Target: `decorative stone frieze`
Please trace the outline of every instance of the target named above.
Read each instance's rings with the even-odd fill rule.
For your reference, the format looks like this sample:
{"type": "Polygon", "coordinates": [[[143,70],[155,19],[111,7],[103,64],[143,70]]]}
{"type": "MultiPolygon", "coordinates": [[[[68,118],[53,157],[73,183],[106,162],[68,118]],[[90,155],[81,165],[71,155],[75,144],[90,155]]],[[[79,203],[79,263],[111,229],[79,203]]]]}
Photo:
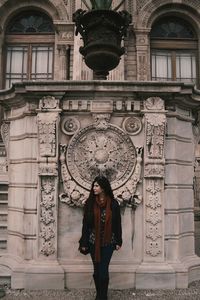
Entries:
{"type": "Polygon", "coordinates": [[[58,134],[59,112],[60,112],[59,105],[59,100],[51,96],[46,96],[41,99],[39,103],[38,116],[37,115],[38,125],[39,156],[38,162],[39,164],[38,168],[40,197],[39,200],[39,234],[39,254],[56,259],[57,247],[57,195],[58,169],[57,165],[58,153],[58,134]]]}
{"type": "Polygon", "coordinates": [[[144,156],[144,179],[145,193],[144,197],[145,207],[145,232],[146,237],[145,246],[145,258],[149,259],[149,257],[156,258],[156,257],[164,259],[164,235],[163,222],[164,208],[163,203],[164,179],[165,173],[164,167],[165,163],[164,154],[165,137],[166,125],[166,113],[164,107],[164,101],[158,97],[150,97],[144,102],[144,106],[145,136],[146,136],[144,156]]]}

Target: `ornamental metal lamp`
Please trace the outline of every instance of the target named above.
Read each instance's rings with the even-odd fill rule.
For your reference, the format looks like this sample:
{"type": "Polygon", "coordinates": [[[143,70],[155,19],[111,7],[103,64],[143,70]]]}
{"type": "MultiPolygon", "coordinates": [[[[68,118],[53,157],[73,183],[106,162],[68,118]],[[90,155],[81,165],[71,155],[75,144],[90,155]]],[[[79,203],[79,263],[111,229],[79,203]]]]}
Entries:
{"type": "Polygon", "coordinates": [[[106,79],[110,71],[117,67],[119,63],[121,55],[124,55],[125,49],[121,45],[123,38],[126,36],[127,30],[132,20],[132,16],[125,10],[119,12],[117,11],[126,0],[121,1],[118,6],[112,9],[112,0],[90,0],[90,5],[86,0],[82,0],[88,10],[78,9],[73,15],[73,20],[76,26],[76,36],[79,32],[83,40],[83,46],[79,50],[83,56],[87,66],[94,71],[94,79],[106,79]]]}

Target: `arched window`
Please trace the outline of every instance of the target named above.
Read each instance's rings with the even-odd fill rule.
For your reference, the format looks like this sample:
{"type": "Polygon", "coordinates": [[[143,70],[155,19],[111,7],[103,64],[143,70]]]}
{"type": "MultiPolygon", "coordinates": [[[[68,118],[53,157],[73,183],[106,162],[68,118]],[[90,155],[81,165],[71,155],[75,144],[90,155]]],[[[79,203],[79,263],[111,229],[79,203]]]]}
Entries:
{"type": "Polygon", "coordinates": [[[197,77],[197,50],[198,48],[196,35],[191,25],[187,22],[177,17],[163,17],[153,25],[150,35],[151,41],[151,68],[152,80],[170,80],[177,81],[192,82],[196,83],[197,77]]]}
{"type": "Polygon", "coordinates": [[[13,82],[17,82],[25,80],[44,80],[53,79],[53,67],[54,39],[55,41],[54,33],[54,29],[52,21],[47,15],[38,11],[25,11],[19,15],[18,15],[11,20],[6,29],[6,42],[5,57],[6,55],[5,64],[5,80],[4,87],[9,88],[13,82]]]}

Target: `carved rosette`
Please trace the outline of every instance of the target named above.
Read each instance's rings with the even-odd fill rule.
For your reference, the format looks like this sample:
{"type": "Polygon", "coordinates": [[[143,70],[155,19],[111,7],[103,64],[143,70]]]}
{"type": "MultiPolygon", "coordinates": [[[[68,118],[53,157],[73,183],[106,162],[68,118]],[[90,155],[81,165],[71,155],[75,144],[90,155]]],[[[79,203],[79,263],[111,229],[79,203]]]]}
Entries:
{"type": "Polygon", "coordinates": [[[136,149],[133,144],[130,138],[123,130],[116,126],[109,123],[110,115],[108,114],[94,114],[94,124],[87,126],[76,133],[71,139],[67,147],[66,145],[60,145],[60,154],[61,170],[64,193],[60,195],[60,200],[72,206],[83,206],[87,198],[92,182],[96,176],[102,174],[109,178],[116,197],[121,204],[126,203],[131,206],[138,205],[141,201],[141,197],[136,189],[138,183],[140,179],[141,171],[141,160],[142,149],[136,149]]]}
{"type": "Polygon", "coordinates": [[[142,124],[140,119],[136,117],[127,117],[129,118],[125,118],[125,120],[123,122],[122,126],[125,132],[126,132],[130,135],[136,135],[140,132],[142,128],[142,124]]]}
{"type": "Polygon", "coordinates": [[[39,253],[47,257],[55,258],[57,245],[57,212],[56,207],[57,197],[58,165],[57,167],[58,149],[58,144],[57,139],[59,116],[59,100],[51,96],[47,96],[40,100],[38,112],[38,130],[39,152],[39,157],[38,161],[39,165],[39,188],[40,192],[39,203],[39,242],[39,253]]]}
{"type": "Polygon", "coordinates": [[[78,119],[73,117],[66,117],[68,118],[64,118],[61,124],[61,129],[63,132],[64,133],[68,135],[72,135],[76,133],[80,128],[80,123],[78,119]]]}
{"type": "Polygon", "coordinates": [[[165,166],[164,152],[166,124],[166,117],[164,107],[164,101],[158,97],[149,97],[144,103],[145,134],[146,138],[144,156],[144,176],[145,180],[144,183],[146,192],[145,195],[145,229],[146,241],[145,243],[146,247],[145,252],[147,256],[155,259],[155,257],[163,257],[164,253],[163,249],[164,245],[163,219],[164,211],[163,203],[164,179],[164,164],[165,166]]]}

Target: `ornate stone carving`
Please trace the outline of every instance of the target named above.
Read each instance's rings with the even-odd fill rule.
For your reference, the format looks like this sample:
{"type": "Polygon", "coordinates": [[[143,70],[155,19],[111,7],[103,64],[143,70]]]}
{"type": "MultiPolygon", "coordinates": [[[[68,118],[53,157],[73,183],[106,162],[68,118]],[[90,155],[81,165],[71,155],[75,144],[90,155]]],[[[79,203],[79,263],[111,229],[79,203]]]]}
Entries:
{"type": "Polygon", "coordinates": [[[55,243],[56,227],[56,223],[55,214],[56,216],[55,208],[56,204],[55,193],[55,177],[53,176],[42,177],[44,176],[41,177],[41,189],[40,210],[40,230],[41,246],[40,251],[43,255],[47,256],[51,255],[55,253],[55,243]]]}
{"type": "Polygon", "coordinates": [[[10,127],[10,123],[6,122],[3,122],[1,126],[1,134],[3,141],[4,144],[7,152],[8,152],[9,138],[10,127]]]}
{"type": "Polygon", "coordinates": [[[146,190],[147,190],[146,209],[146,242],[147,247],[146,249],[146,253],[151,255],[152,256],[157,256],[162,250],[161,246],[162,230],[161,226],[162,222],[161,208],[162,206],[161,195],[162,187],[161,189],[161,184],[162,180],[158,179],[152,179],[148,181],[148,182],[146,190]]]}
{"type": "Polygon", "coordinates": [[[98,130],[106,130],[108,127],[108,123],[110,119],[110,114],[93,114],[93,117],[95,122],[94,127],[98,130]]]}
{"type": "Polygon", "coordinates": [[[44,175],[42,176],[51,175],[57,176],[58,175],[58,171],[57,164],[48,164],[44,163],[43,165],[42,162],[39,166],[39,175],[44,175]]]}
{"type": "Polygon", "coordinates": [[[51,157],[55,157],[56,155],[56,124],[58,116],[57,114],[47,113],[43,114],[38,114],[38,122],[39,138],[39,142],[40,156],[43,157],[49,156],[51,157]]]}
{"type": "Polygon", "coordinates": [[[162,177],[162,178],[164,177],[165,169],[164,165],[158,164],[146,164],[144,170],[144,177],[162,177]]]}
{"type": "Polygon", "coordinates": [[[160,228],[159,226],[155,226],[150,224],[147,224],[147,237],[148,237],[154,241],[155,241],[159,238],[161,237],[160,228]]]}
{"type": "Polygon", "coordinates": [[[89,192],[78,185],[73,179],[68,170],[66,163],[66,155],[67,145],[60,145],[60,155],[61,169],[61,173],[64,191],[65,192],[59,195],[60,201],[65,203],[69,205],[69,206],[73,206],[82,207],[84,204],[89,195],[89,192]]]}
{"type": "Polygon", "coordinates": [[[142,124],[140,119],[136,117],[127,117],[129,118],[125,118],[125,120],[123,122],[122,126],[125,132],[126,132],[131,135],[136,135],[140,132],[142,128],[142,124]]]}
{"type": "Polygon", "coordinates": [[[79,120],[73,117],[66,117],[68,118],[64,118],[61,124],[61,128],[64,133],[68,135],[72,135],[79,130],[80,126],[80,124],[79,120]]]}
{"type": "Polygon", "coordinates": [[[52,96],[46,96],[42,98],[39,103],[39,109],[44,110],[59,109],[59,100],[52,96]]]}
{"type": "MultiPolygon", "coordinates": [[[[60,145],[60,152],[61,172],[64,191],[59,197],[61,202],[64,202],[70,206],[82,207],[87,199],[89,195],[89,191],[83,188],[78,184],[76,182],[70,174],[67,167],[65,158],[66,156],[67,145],[60,145]]],[[[141,167],[142,157],[141,159],[142,152],[142,148],[137,148],[137,157],[136,161],[137,161],[134,172],[131,176],[129,180],[121,187],[114,190],[115,199],[116,198],[122,207],[126,205],[130,207],[136,208],[141,202],[142,198],[140,194],[137,190],[137,186],[140,180],[141,172],[141,167]]],[[[88,187],[88,190],[91,185],[91,181],[88,187]]],[[[112,187],[113,187],[112,181],[111,183],[112,187]]]]}
{"type": "Polygon", "coordinates": [[[161,253],[161,241],[159,240],[154,241],[152,240],[148,240],[147,243],[147,254],[149,254],[154,257],[161,253]]]}
{"type": "Polygon", "coordinates": [[[141,203],[142,198],[137,190],[137,186],[140,180],[141,170],[142,152],[141,148],[136,149],[128,135],[118,127],[108,123],[110,118],[110,114],[93,114],[93,116],[95,123],[82,129],[73,136],[69,143],[68,148],[65,144],[60,146],[60,154],[61,170],[64,192],[59,196],[61,201],[66,203],[71,206],[83,206],[88,196],[88,191],[90,190],[92,181],[97,175],[102,174],[108,177],[111,183],[116,198],[121,204],[135,207],[141,203]]]}
{"type": "Polygon", "coordinates": [[[74,38],[74,33],[71,31],[61,31],[60,33],[59,31],[59,35],[58,39],[61,41],[61,40],[64,41],[68,41],[72,42],[74,38]]]}
{"type": "Polygon", "coordinates": [[[147,80],[147,72],[148,68],[147,59],[146,53],[142,54],[142,53],[138,55],[138,64],[139,68],[138,73],[138,80],[144,81],[147,80]]]}
{"type": "Polygon", "coordinates": [[[115,189],[123,185],[130,177],[136,165],[136,150],[129,136],[116,126],[109,124],[105,124],[102,121],[84,128],[74,135],[70,141],[66,155],[67,163],[69,171],[72,176],[79,185],[89,190],[94,177],[100,174],[107,176],[112,183],[113,188],[115,189]]]}
{"type": "Polygon", "coordinates": [[[161,159],[163,156],[164,145],[164,141],[166,122],[166,116],[162,114],[151,113],[146,115],[146,138],[147,150],[147,154],[149,158],[157,158],[161,159]]]}
{"type": "Polygon", "coordinates": [[[165,106],[164,108],[164,101],[159,97],[151,97],[147,99],[144,103],[144,107],[148,110],[164,110],[165,106]]]}

